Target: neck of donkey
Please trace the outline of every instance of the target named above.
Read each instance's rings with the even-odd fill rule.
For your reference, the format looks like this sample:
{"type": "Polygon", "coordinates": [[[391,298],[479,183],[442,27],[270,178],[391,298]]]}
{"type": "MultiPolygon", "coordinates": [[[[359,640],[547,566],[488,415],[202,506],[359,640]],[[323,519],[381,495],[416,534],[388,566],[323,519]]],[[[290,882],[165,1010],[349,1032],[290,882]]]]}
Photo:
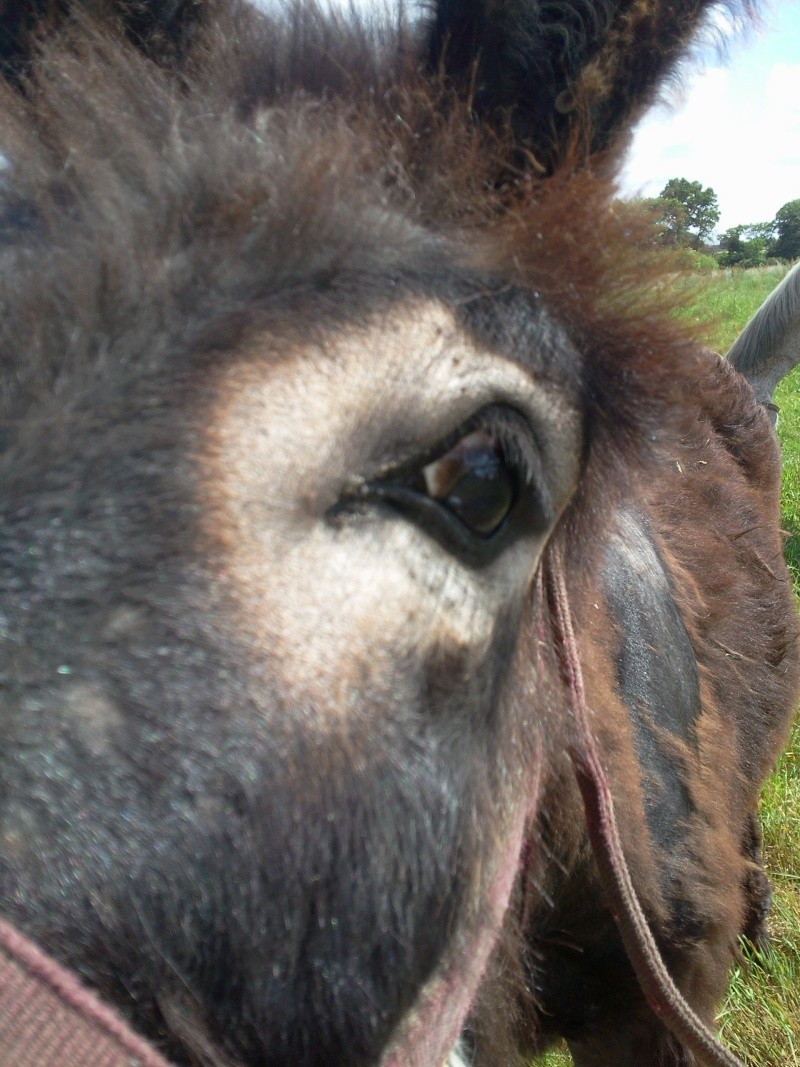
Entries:
{"type": "Polygon", "coordinates": [[[777,417],[777,409],[773,404],[773,394],[777,385],[800,361],[800,264],[797,264],[768,298],[750,320],[727,354],[728,361],[748,379],[759,401],[768,406],[773,427],[777,417]]]}
{"type": "Polygon", "coordinates": [[[591,728],[579,655],[573,625],[561,555],[558,547],[551,547],[548,556],[547,579],[550,600],[554,610],[554,638],[569,692],[570,705],[575,725],[575,739],[569,753],[584,805],[589,839],[605,896],[619,930],[625,950],[649,1006],[685,1047],[706,1067],[744,1067],[741,1061],[721,1044],[684,998],[669,974],[637,896],[622,848],[611,792],[591,728]]]}

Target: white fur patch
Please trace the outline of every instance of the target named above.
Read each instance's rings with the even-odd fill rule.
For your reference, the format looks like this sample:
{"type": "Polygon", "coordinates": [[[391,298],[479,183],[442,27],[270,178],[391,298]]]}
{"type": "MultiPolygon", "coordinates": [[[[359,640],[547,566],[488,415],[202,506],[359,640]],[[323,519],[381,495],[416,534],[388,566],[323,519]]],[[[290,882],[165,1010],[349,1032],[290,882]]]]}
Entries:
{"type": "Polygon", "coordinates": [[[470,1067],[465,1055],[460,1041],[448,1057],[446,1062],[442,1067],[470,1067]]]}

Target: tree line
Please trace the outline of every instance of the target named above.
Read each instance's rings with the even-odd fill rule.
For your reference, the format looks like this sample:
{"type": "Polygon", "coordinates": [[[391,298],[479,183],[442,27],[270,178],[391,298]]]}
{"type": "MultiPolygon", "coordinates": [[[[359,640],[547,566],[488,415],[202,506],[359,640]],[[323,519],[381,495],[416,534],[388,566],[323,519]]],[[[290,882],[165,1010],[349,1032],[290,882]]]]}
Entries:
{"type": "Polygon", "coordinates": [[[721,234],[718,247],[710,248],[708,241],[720,217],[717,195],[711,187],[703,187],[699,181],[690,181],[684,178],[672,178],[658,196],[644,201],[654,220],[658,241],[666,245],[687,247],[713,253],[721,266],[757,267],[771,260],[792,260],[800,258],[800,198],[784,204],[771,221],[738,225],[721,234]]]}

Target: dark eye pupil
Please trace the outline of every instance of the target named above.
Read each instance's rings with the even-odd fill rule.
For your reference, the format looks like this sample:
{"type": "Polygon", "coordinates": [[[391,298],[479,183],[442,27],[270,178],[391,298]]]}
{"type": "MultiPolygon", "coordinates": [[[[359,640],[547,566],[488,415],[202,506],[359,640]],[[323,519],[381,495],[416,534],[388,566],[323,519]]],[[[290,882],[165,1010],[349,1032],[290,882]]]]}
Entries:
{"type": "Polygon", "coordinates": [[[449,451],[423,468],[421,473],[427,495],[448,508],[472,531],[483,536],[489,536],[497,530],[511,510],[515,501],[517,489],[515,473],[510,469],[498,443],[489,433],[479,430],[462,437],[449,451]]]}

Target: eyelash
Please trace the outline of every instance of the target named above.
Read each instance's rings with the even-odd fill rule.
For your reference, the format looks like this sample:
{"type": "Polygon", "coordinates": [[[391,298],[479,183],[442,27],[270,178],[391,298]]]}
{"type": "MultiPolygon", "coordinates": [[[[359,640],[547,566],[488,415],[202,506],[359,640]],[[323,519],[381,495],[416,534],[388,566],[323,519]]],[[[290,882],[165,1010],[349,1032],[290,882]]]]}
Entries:
{"type": "Polygon", "coordinates": [[[505,461],[520,477],[520,486],[543,485],[541,457],[535,434],[527,419],[513,408],[503,405],[490,405],[478,411],[428,449],[386,465],[368,479],[370,484],[409,477],[442,457],[469,434],[482,431],[492,437],[497,443],[505,461]]]}

